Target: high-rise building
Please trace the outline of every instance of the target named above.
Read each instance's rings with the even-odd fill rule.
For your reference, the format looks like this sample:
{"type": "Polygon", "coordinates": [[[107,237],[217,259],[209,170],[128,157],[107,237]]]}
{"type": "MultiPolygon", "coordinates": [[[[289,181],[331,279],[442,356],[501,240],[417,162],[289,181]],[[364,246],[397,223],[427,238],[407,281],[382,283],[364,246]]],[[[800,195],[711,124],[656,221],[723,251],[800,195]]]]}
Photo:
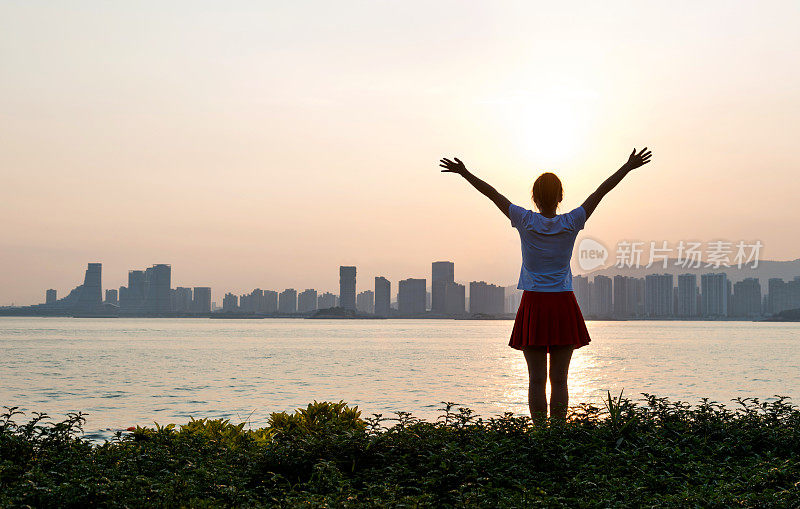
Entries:
{"type": "Polygon", "coordinates": [[[674,313],[674,287],[672,274],[650,274],[645,277],[645,312],[648,317],[671,317],[674,313]]]}
{"type": "Polygon", "coordinates": [[[375,302],[374,306],[375,308],[374,312],[377,316],[386,317],[390,316],[391,294],[391,284],[389,280],[381,276],[375,276],[375,302]]]}
{"type": "Polygon", "coordinates": [[[634,297],[635,287],[631,280],[634,279],[628,276],[616,275],[613,278],[613,316],[617,318],[627,318],[635,316],[636,310],[636,302],[634,297]]]}
{"type": "Polygon", "coordinates": [[[705,317],[726,317],[728,314],[728,292],[727,275],[724,273],[706,273],[701,275],[701,314],[705,317]]]}
{"type": "Polygon", "coordinates": [[[193,290],[192,311],[199,313],[207,313],[211,312],[211,287],[194,287],[193,290]]]}
{"type": "Polygon", "coordinates": [[[502,314],[504,311],[505,295],[505,289],[501,286],[490,284],[483,281],[475,281],[470,282],[469,305],[470,314],[502,314]]]}
{"type": "Polygon", "coordinates": [[[155,264],[145,270],[145,283],[144,287],[145,295],[145,311],[152,313],[167,313],[171,311],[171,301],[170,297],[171,281],[171,266],[167,264],[155,264]]]}
{"type": "Polygon", "coordinates": [[[234,312],[238,311],[239,307],[238,296],[232,293],[226,293],[223,299],[223,303],[222,308],[223,312],[234,312]]]}
{"type": "Polygon", "coordinates": [[[107,304],[118,305],[118,291],[115,289],[105,289],[105,303],[107,304]]]}
{"type": "Polygon", "coordinates": [[[432,262],[431,297],[431,311],[435,313],[446,313],[446,287],[448,283],[454,283],[454,263],[447,261],[432,262]]]}
{"type": "Polygon", "coordinates": [[[240,297],[239,304],[239,310],[246,313],[252,313],[254,314],[261,313],[261,310],[264,306],[264,292],[260,288],[256,288],[248,294],[245,294],[240,297]]]}
{"type": "Polygon", "coordinates": [[[260,312],[264,314],[275,314],[278,310],[278,292],[271,290],[264,290],[263,307],[260,312]]]}
{"type": "Polygon", "coordinates": [[[46,292],[46,304],[55,304],[57,300],[57,291],[54,289],[48,289],[46,292]]]}
{"type": "Polygon", "coordinates": [[[279,294],[278,307],[278,311],[281,313],[293,313],[297,312],[297,293],[295,289],[290,288],[285,290],[279,294]]]}
{"type": "Polygon", "coordinates": [[[184,313],[190,312],[192,309],[192,304],[193,300],[192,289],[187,287],[178,287],[171,291],[172,301],[172,308],[175,312],[184,313]]]}
{"type": "Polygon", "coordinates": [[[426,279],[421,279],[409,278],[399,282],[398,293],[398,310],[401,315],[407,316],[424,314],[426,310],[426,279]]]}
{"type": "Polygon", "coordinates": [[[521,303],[521,299],[524,292],[515,288],[517,287],[510,288],[506,286],[506,300],[505,313],[516,313],[518,310],[521,303]]]}
{"type": "Polygon", "coordinates": [[[443,313],[450,315],[461,315],[465,313],[466,303],[466,291],[465,286],[451,281],[449,281],[441,285],[444,295],[444,306],[443,313]]]}
{"type": "Polygon", "coordinates": [[[749,317],[749,318],[761,316],[762,312],[762,299],[760,282],[758,278],[747,278],[734,284],[733,289],[732,301],[729,306],[730,310],[730,316],[743,317],[749,317]]]}
{"type": "Polygon", "coordinates": [[[590,314],[590,302],[589,281],[588,277],[579,275],[573,277],[573,291],[579,306],[583,314],[590,314]]]}
{"type": "Polygon", "coordinates": [[[312,312],[317,310],[317,291],[313,289],[306,289],[298,295],[298,301],[297,308],[298,312],[303,313],[307,313],[312,312]]]}
{"type": "Polygon", "coordinates": [[[126,312],[141,312],[144,306],[145,292],[145,271],[137,270],[130,270],[128,273],[128,283],[127,287],[121,287],[119,291],[120,310],[126,312]]]}
{"type": "Polygon", "coordinates": [[[373,314],[374,312],[374,292],[371,290],[366,290],[361,292],[357,295],[356,302],[356,309],[360,312],[364,313],[373,314]]]}
{"type": "Polygon", "coordinates": [[[330,292],[326,292],[319,295],[318,298],[318,309],[328,309],[336,307],[337,301],[336,295],[330,292]]]}
{"type": "Polygon", "coordinates": [[[698,295],[697,278],[695,274],[687,273],[678,275],[677,296],[677,303],[676,316],[685,318],[690,317],[695,317],[699,315],[697,304],[698,302],[698,295]]]}
{"type": "Polygon", "coordinates": [[[85,274],[84,283],[79,288],[75,310],[81,312],[92,312],[97,311],[102,304],[102,285],[101,281],[102,263],[89,263],[85,274]]]}
{"type": "Polygon", "coordinates": [[[612,316],[613,310],[613,283],[610,277],[602,275],[596,275],[593,279],[589,286],[589,293],[590,315],[600,318],[607,318],[612,316]]]}
{"type": "Polygon", "coordinates": [[[340,306],[346,309],[356,310],[356,266],[340,266],[340,306]]]}

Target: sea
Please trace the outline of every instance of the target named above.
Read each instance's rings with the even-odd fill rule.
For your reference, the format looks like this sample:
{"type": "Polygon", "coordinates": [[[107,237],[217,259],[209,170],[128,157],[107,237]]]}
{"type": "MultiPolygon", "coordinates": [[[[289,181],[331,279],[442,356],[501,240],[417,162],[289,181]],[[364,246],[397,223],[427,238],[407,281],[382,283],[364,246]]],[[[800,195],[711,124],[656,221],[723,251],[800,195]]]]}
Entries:
{"type": "MultiPolygon", "coordinates": [[[[83,318],[1,317],[0,322],[0,404],[26,412],[14,419],[20,423],[36,412],[45,412],[56,422],[72,411],[86,414],[85,437],[100,442],[129,427],[188,422],[192,418],[223,418],[255,428],[265,425],[271,412],[292,411],[314,401],[346,401],[367,416],[397,417],[396,412],[409,412],[420,419],[437,420],[446,401],[469,408],[484,419],[509,412],[527,416],[528,373],[522,353],[507,346],[513,322],[509,320],[386,319],[376,320],[133,318],[83,318]]],[[[600,406],[608,394],[639,400],[645,393],[696,404],[705,398],[736,407],[735,398],[757,398],[768,402],[781,395],[800,400],[800,323],[717,321],[587,321],[592,342],[574,352],[569,374],[570,404],[588,403],[600,406]]]]}

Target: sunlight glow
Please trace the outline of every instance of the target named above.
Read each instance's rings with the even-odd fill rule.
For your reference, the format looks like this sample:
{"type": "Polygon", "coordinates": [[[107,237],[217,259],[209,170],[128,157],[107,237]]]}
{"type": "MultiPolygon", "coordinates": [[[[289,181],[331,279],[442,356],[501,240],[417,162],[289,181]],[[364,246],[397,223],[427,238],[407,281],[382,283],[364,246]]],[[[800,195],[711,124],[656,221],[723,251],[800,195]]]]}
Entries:
{"type": "Polygon", "coordinates": [[[507,130],[507,135],[520,155],[539,165],[544,169],[553,166],[559,166],[572,157],[586,141],[589,132],[593,126],[593,95],[588,91],[559,90],[548,90],[526,91],[488,102],[496,109],[494,113],[503,129],[507,130]]]}

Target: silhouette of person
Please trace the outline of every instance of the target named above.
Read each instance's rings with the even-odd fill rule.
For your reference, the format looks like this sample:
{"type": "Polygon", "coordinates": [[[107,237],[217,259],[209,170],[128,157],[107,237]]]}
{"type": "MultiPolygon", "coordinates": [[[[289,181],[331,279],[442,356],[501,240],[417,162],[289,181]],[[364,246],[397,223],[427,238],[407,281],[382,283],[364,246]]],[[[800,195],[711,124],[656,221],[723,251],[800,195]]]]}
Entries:
{"type": "Polygon", "coordinates": [[[532,419],[537,420],[547,417],[546,383],[548,379],[547,360],[548,352],[550,356],[549,380],[551,385],[550,416],[562,419],[566,417],[568,401],[567,376],[573,350],[589,344],[590,338],[583,317],[573,292],[570,262],[576,237],[603,197],[617,185],[629,172],[650,162],[652,154],[646,147],[637,153],[635,148],[626,162],[578,207],[565,214],[557,214],[556,210],[563,197],[563,189],[560,179],[553,173],[543,173],[536,180],[532,189],[532,200],[539,212],[535,212],[513,204],[490,185],[472,174],[458,158],[440,160],[441,171],[459,174],[497,206],[509,219],[520,235],[522,254],[522,263],[518,286],[523,292],[508,346],[523,351],[529,371],[529,405],[532,419]]]}

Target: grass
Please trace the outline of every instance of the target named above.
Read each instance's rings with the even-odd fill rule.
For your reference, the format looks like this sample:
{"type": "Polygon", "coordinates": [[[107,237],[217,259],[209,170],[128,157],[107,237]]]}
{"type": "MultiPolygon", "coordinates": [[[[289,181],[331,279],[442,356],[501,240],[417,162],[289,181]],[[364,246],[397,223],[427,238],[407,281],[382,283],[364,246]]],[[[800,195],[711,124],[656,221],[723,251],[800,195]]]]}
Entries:
{"type": "Polygon", "coordinates": [[[26,418],[13,408],[0,415],[0,506],[67,507],[105,506],[282,507],[800,507],[800,411],[781,396],[769,403],[753,399],[736,399],[731,407],[709,401],[693,406],[645,394],[639,402],[609,395],[603,409],[586,404],[573,408],[567,421],[534,425],[528,418],[509,414],[485,419],[475,416],[471,410],[446,402],[437,422],[424,422],[403,411],[388,419],[380,415],[362,418],[358,409],[342,403],[316,402],[293,413],[272,413],[267,427],[253,430],[226,420],[195,419],[186,424],[140,428],[98,446],[80,438],[84,415],[72,413],[64,422],[50,423],[42,413],[26,418]]]}

